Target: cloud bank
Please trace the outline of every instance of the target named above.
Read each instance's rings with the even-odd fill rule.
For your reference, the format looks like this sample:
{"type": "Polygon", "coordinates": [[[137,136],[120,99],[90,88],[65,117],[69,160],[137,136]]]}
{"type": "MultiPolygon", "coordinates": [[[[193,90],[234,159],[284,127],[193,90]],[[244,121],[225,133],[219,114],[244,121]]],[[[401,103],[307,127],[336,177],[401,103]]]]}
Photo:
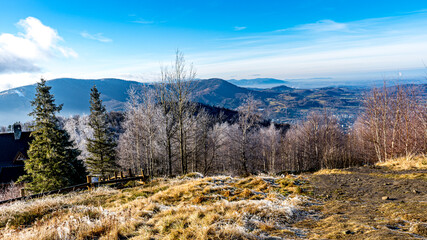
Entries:
{"type": "Polygon", "coordinates": [[[427,32],[423,31],[427,23],[427,13],[421,12],[391,17],[364,19],[355,21],[341,22],[328,19],[265,32],[251,33],[235,37],[217,39],[218,48],[193,54],[190,58],[195,62],[201,77],[249,78],[255,74],[264,77],[275,77],[280,79],[329,77],[336,81],[340,80],[379,79],[386,77],[390,74],[401,72],[403,78],[420,79],[425,79],[425,67],[423,63],[427,61],[427,32]]]}
{"type": "Polygon", "coordinates": [[[37,72],[41,70],[39,63],[45,60],[55,57],[77,57],[77,53],[73,50],[59,45],[58,43],[64,40],[58,35],[56,30],[43,24],[39,19],[32,17],[28,17],[25,19],[20,20],[16,25],[24,31],[15,34],[5,33],[0,33],[0,74],[9,73],[14,73],[37,72]]]}

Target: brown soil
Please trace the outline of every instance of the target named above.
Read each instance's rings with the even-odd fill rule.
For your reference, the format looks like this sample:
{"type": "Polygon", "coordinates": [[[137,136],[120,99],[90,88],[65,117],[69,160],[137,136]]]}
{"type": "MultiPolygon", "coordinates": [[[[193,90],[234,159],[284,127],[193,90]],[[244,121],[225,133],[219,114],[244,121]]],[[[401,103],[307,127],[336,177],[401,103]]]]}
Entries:
{"type": "Polygon", "coordinates": [[[320,174],[311,174],[307,176],[313,188],[313,196],[318,200],[319,204],[308,207],[311,211],[319,212],[321,217],[317,219],[311,218],[298,223],[296,227],[308,229],[307,237],[313,239],[427,239],[427,170],[414,170],[394,171],[383,167],[371,166],[369,167],[356,167],[330,173],[320,174]]]}

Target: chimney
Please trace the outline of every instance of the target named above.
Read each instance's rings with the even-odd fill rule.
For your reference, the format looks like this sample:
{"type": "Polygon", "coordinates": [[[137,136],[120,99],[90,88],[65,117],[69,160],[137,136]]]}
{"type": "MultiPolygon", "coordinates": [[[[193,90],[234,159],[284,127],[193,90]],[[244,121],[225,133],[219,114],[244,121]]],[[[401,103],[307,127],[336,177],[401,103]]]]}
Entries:
{"type": "Polygon", "coordinates": [[[14,139],[17,140],[19,140],[21,138],[22,128],[20,123],[15,123],[13,126],[14,135],[14,139]]]}

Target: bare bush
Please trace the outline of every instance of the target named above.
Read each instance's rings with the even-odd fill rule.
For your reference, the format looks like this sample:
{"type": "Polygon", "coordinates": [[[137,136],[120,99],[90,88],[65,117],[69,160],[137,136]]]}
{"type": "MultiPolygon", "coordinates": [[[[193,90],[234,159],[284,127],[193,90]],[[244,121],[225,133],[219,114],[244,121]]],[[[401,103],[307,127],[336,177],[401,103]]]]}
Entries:
{"type": "Polygon", "coordinates": [[[11,182],[11,183],[0,186],[0,201],[11,199],[15,198],[20,197],[21,191],[21,189],[24,187],[20,184],[16,184],[13,182],[11,182]]]}

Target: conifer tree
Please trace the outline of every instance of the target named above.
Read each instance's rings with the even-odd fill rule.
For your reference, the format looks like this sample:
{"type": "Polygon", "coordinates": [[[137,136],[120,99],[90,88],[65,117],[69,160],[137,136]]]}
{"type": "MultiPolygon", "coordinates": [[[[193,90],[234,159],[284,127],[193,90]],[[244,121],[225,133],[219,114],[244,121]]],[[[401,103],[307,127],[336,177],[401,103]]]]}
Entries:
{"type": "Polygon", "coordinates": [[[100,94],[95,85],[91,90],[90,99],[90,108],[89,125],[93,130],[93,137],[88,139],[87,140],[87,149],[89,153],[89,157],[87,158],[86,163],[91,173],[104,177],[108,174],[114,171],[116,167],[115,156],[116,155],[115,150],[117,144],[114,139],[113,134],[108,128],[106,110],[100,98],[100,94]]]}
{"type": "Polygon", "coordinates": [[[25,169],[27,173],[18,180],[29,183],[25,187],[34,192],[42,192],[61,188],[67,186],[84,182],[86,177],[86,172],[82,161],[78,160],[80,151],[74,148],[67,132],[61,128],[56,113],[60,112],[62,108],[62,104],[58,106],[54,103],[54,95],[50,93],[51,87],[46,85],[46,81],[42,78],[36,89],[36,98],[30,103],[34,108],[30,114],[34,119],[34,130],[31,134],[32,140],[28,153],[29,158],[25,163],[25,169]]]}

